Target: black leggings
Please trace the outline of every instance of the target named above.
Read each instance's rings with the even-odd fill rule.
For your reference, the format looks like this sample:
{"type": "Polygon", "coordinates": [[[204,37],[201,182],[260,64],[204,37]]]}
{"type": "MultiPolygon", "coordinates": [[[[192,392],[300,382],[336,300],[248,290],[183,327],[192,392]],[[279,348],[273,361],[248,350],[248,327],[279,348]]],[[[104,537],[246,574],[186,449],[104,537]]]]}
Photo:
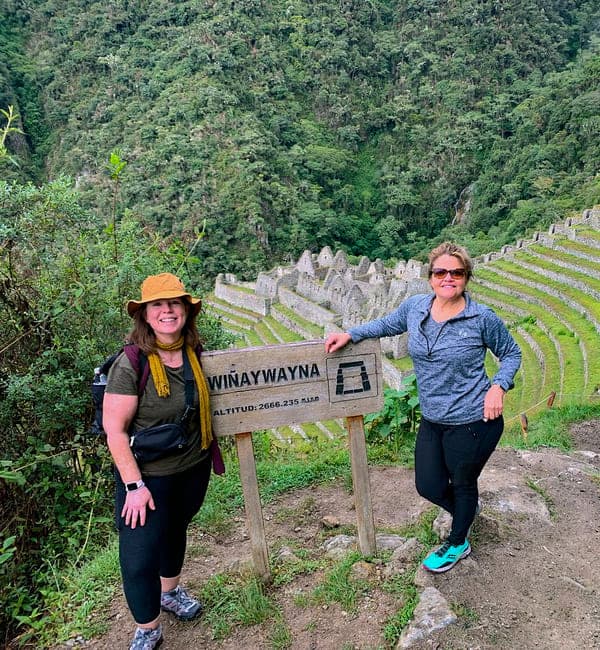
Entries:
{"type": "Polygon", "coordinates": [[[415,477],[416,489],[420,495],[443,508],[453,516],[452,527],[448,540],[453,545],[463,544],[474,518],[478,501],[478,477],[501,437],[504,426],[503,417],[485,422],[481,420],[462,425],[446,425],[438,424],[422,419],[417,436],[415,451],[415,477]]]}
{"type": "Polygon", "coordinates": [[[173,475],[158,477],[144,476],[144,480],[152,494],[156,510],[147,509],[145,525],[134,528],[125,525],[120,515],[125,499],[125,491],[123,483],[116,471],[116,523],[119,534],[119,557],[125,597],[136,623],[143,624],[153,621],[160,614],[161,578],[177,577],[181,572],[186,549],[187,529],[194,515],[199,511],[205,496],[211,472],[211,460],[208,456],[192,468],[173,475]]]}

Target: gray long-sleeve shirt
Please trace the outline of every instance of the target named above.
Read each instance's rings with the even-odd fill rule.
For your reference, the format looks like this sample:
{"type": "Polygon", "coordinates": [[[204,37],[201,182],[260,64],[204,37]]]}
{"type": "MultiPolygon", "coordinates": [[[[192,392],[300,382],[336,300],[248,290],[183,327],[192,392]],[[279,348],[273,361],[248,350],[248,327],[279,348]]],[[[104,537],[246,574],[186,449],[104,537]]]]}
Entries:
{"type": "Polygon", "coordinates": [[[465,309],[454,317],[442,323],[437,323],[429,316],[434,294],[419,294],[406,299],[397,309],[386,316],[349,329],[353,343],[368,338],[379,338],[408,332],[408,351],[412,359],[416,376],[422,414],[427,420],[438,423],[455,425],[476,421],[483,417],[485,395],[492,383],[499,385],[506,391],[513,387],[514,377],[521,363],[521,351],[502,321],[489,307],[475,302],[465,292],[465,309]],[[484,361],[487,348],[501,361],[498,371],[490,381],[485,370],[484,361]]]}

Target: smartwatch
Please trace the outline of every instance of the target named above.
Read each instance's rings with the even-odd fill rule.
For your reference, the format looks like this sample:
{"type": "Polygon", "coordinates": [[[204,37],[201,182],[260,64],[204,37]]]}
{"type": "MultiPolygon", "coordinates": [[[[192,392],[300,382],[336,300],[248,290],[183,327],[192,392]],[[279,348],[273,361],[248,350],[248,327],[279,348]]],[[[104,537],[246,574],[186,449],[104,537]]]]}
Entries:
{"type": "Polygon", "coordinates": [[[125,484],[125,488],[127,492],[135,491],[136,490],[145,486],[145,485],[144,481],[140,479],[140,480],[134,482],[128,483],[125,484]]]}

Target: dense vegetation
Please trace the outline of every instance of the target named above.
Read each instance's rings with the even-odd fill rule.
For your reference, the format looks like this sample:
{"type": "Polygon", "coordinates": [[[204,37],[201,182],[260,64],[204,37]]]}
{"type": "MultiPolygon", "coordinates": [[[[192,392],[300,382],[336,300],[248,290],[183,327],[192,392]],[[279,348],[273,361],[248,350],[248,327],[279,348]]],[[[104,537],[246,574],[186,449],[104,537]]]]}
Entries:
{"type": "MultiPolygon", "coordinates": [[[[432,240],[451,235],[467,242],[473,253],[494,249],[533,228],[600,201],[597,162],[600,158],[600,53],[596,1],[440,1],[434,0],[317,2],[117,0],[110,2],[0,0],[0,421],[0,638],[33,635],[44,626],[63,587],[63,568],[78,565],[110,530],[110,473],[104,448],[86,435],[90,414],[88,385],[92,368],[119,344],[127,326],[121,307],[147,273],[175,269],[196,292],[211,285],[216,272],[230,271],[249,278],[283,260],[326,245],[373,258],[418,257],[432,240]]],[[[206,318],[202,324],[210,348],[228,343],[219,323],[206,318]]]]}
{"type": "MultiPolygon", "coordinates": [[[[169,269],[178,271],[191,287],[197,261],[180,248],[139,229],[138,223],[125,215],[116,229],[98,229],[93,215],[80,206],[70,182],[60,178],[39,188],[32,185],[17,186],[0,180],[0,330],[3,336],[0,351],[0,445],[2,449],[0,472],[0,637],[10,636],[19,624],[26,631],[44,627],[53,598],[65,587],[60,576],[67,565],[76,565],[106,541],[110,527],[111,473],[104,445],[88,433],[91,416],[89,387],[94,366],[120,346],[130,322],[123,312],[124,297],[139,294],[138,283],[147,274],[169,269]]],[[[218,323],[205,317],[201,326],[210,348],[227,346],[230,339],[223,334],[218,323]]],[[[9,163],[0,159],[0,170],[9,163]]]]}
{"type": "Polygon", "coordinates": [[[23,117],[31,159],[25,170],[56,177],[59,170],[75,177],[87,203],[102,217],[111,198],[102,167],[108,151],[118,146],[131,165],[122,200],[144,224],[192,242],[205,219],[208,235],[197,248],[206,282],[218,272],[230,270],[248,278],[277,262],[326,245],[373,258],[418,257],[432,238],[451,235],[465,240],[476,254],[501,246],[526,231],[598,202],[600,52],[598,45],[598,4],[590,0],[440,1],[435,0],[334,2],[243,0],[239,2],[128,0],[118,2],[34,1],[27,6],[4,0],[8,68],[0,68],[0,104],[14,103],[23,117]]]}

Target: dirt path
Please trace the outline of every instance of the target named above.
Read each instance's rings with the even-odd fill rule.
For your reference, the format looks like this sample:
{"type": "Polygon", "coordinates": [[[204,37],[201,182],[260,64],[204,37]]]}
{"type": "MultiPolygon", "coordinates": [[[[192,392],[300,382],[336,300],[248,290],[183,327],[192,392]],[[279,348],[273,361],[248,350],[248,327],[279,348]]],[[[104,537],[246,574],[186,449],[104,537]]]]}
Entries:
{"type": "MultiPolygon", "coordinates": [[[[600,534],[600,419],[573,427],[576,451],[568,455],[549,450],[520,452],[504,449],[496,450],[479,483],[485,506],[472,531],[473,553],[450,572],[436,576],[421,576],[421,580],[437,589],[459,615],[458,622],[412,646],[417,650],[550,649],[571,650],[600,648],[600,563],[597,558],[600,534]]],[[[398,602],[376,585],[351,616],[336,605],[326,607],[298,604],[323,578],[316,572],[270,591],[282,610],[293,641],[289,647],[294,650],[373,650],[386,647],[382,632],[385,621],[400,608],[398,602]]],[[[291,493],[265,508],[265,524],[270,550],[288,544],[321,555],[322,519],[329,514],[350,527],[356,523],[351,494],[341,485],[306,489],[291,493]]],[[[415,494],[412,471],[399,468],[371,468],[371,483],[376,529],[393,530],[415,520],[429,505],[415,494]]],[[[209,575],[231,569],[251,556],[242,518],[226,540],[196,539],[191,541],[185,576],[186,585],[198,588],[209,575]]],[[[220,650],[270,650],[271,627],[238,628],[225,642],[214,641],[202,621],[183,624],[164,617],[165,650],[189,650],[197,648],[220,650]]],[[[125,649],[133,627],[120,594],[113,605],[111,628],[105,636],[87,643],[85,647],[125,649]]]]}

